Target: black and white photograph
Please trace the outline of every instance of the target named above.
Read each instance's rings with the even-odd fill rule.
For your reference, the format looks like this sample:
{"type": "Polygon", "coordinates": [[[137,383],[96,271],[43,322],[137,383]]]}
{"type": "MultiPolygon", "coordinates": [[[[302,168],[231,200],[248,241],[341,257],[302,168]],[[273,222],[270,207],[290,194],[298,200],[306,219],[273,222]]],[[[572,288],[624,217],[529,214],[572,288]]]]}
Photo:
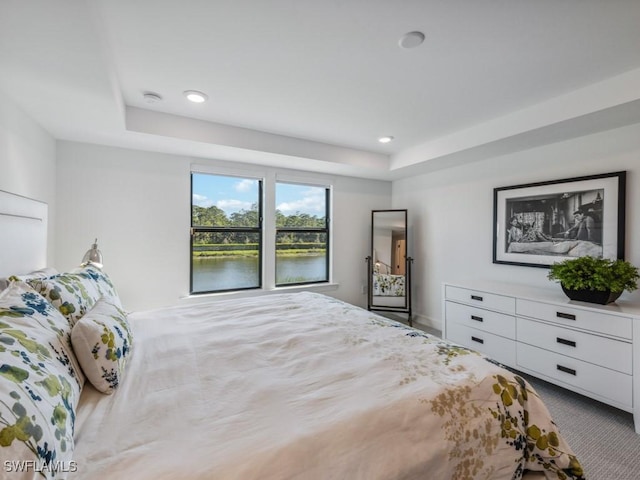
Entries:
{"type": "Polygon", "coordinates": [[[558,261],[585,256],[615,259],[624,257],[624,193],[625,171],[607,174],[504,187],[494,189],[494,217],[496,232],[494,239],[494,263],[502,263],[546,267],[558,261]]]}

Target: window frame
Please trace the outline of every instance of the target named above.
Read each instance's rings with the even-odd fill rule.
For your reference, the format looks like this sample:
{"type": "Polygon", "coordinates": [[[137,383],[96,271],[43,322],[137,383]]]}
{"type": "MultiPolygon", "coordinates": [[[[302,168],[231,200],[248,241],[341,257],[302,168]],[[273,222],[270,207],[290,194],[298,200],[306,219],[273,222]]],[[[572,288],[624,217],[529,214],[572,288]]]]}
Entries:
{"type": "Polygon", "coordinates": [[[275,288],[283,288],[297,286],[329,283],[331,278],[331,242],[330,227],[331,219],[330,215],[331,211],[331,186],[312,183],[289,181],[282,179],[276,179],[274,183],[274,188],[276,192],[278,184],[298,185],[324,189],[325,195],[325,221],[323,227],[278,227],[276,223],[275,208],[273,221],[275,230],[274,243],[274,282],[275,288]],[[277,238],[279,233],[324,233],[326,236],[326,243],[325,266],[326,278],[323,280],[314,280],[302,282],[282,283],[277,283],[277,238]]]}
{"type": "MultiPolygon", "coordinates": [[[[185,298],[195,298],[221,295],[239,297],[257,296],[272,293],[303,290],[324,291],[334,290],[338,286],[334,282],[333,232],[331,227],[336,179],[333,175],[272,167],[261,167],[257,165],[217,161],[213,163],[195,162],[190,165],[190,206],[193,201],[193,174],[205,174],[217,176],[242,178],[256,180],[261,182],[259,217],[261,221],[262,234],[259,253],[261,257],[259,264],[260,287],[193,292],[193,276],[192,247],[193,238],[190,233],[189,260],[189,293],[185,293],[185,298]],[[296,184],[323,188],[328,192],[326,224],[329,228],[327,236],[327,280],[296,284],[285,284],[276,287],[276,191],[276,183],[296,184]]],[[[191,229],[193,208],[189,209],[189,228],[191,229]]]]}
{"type": "Polygon", "coordinates": [[[264,238],[264,178],[259,178],[248,175],[209,172],[196,170],[192,169],[190,173],[190,228],[189,295],[197,295],[212,294],[253,290],[263,289],[264,238]],[[202,290],[194,291],[193,278],[193,268],[194,238],[196,233],[209,233],[207,232],[220,233],[245,233],[258,234],[258,282],[257,286],[245,287],[237,287],[225,289],[209,290],[202,290]],[[194,175],[208,175],[220,177],[231,177],[256,180],[258,183],[258,225],[255,227],[227,227],[205,226],[193,226],[193,183],[194,175]]]}

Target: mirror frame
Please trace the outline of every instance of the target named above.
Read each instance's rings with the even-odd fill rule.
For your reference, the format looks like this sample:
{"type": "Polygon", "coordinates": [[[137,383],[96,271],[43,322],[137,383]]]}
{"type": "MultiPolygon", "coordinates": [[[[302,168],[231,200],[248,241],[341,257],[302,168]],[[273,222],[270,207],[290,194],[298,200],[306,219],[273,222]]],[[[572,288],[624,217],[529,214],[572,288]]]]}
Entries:
{"type": "Polygon", "coordinates": [[[412,326],[411,293],[411,265],[413,260],[408,254],[409,250],[408,233],[408,211],[405,209],[391,209],[387,210],[371,210],[371,228],[370,255],[366,257],[367,264],[368,310],[373,311],[383,311],[403,313],[407,313],[409,325],[412,326]],[[404,249],[405,263],[404,269],[405,283],[405,287],[404,304],[399,306],[374,304],[373,285],[373,280],[375,261],[375,252],[374,248],[376,223],[376,214],[383,213],[391,213],[393,212],[404,213],[404,229],[405,245],[404,249]]]}

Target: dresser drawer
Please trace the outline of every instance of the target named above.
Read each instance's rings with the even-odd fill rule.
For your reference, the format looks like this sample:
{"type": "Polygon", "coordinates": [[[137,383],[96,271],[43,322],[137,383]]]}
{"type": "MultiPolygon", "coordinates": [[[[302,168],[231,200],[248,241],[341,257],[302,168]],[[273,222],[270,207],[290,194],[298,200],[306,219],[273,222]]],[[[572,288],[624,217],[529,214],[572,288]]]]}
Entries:
{"type": "Polygon", "coordinates": [[[629,343],[557,326],[518,317],[517,322],[517,340],[521,342],[594,364],[631,375],[632,371],[632,345],[629,343]]]}
{"type": "Polygon", "coordinates": [[[549,378],[594,394],[604,399],[608,399],[621,406],[628,408],[632,408],[632,376],[598,366],[576,359],[524,344],[517,343],[517,365],[522,368],[545,376],[549,378]]]}
{"type": "Polygon", "coordinates": [[[578,309],[563,305],[557,305],[531,301],[529,300],[517,299],[516,312],[518,316],[525,316],[543,320],[579,329],[583,329],[608,335],[614,336],[631,340],[632,336],[632,322],[631,318],[608,314],[604,311],[586,310],[578,309]]]}
{"type": "Polygon", "coordinates": [[[496,310],[508,313],[515,313],[515,297],[493,294],[481,291],[446,285],[445,290],[446,300],[452,300],[492,310],[496,310]]]}
{"type": "Polygon", "coordinates": [[[482,353],[499,362],[509,366],[514,366],[516,361],[515,346],[515,341],[507,339],[503,337],[465,326],[458,323],[452,323],[447,325],[447,340],[451,341],[482,353]]]}
{"type": "Polygon", "coordinates": [[[514,316],[483,309],[473,306],[446,301],[445,304],[446,311],[445,311],[447,326],[454,322],[473,328],[512,339],[516,339],[516,324],[514,316]]]}

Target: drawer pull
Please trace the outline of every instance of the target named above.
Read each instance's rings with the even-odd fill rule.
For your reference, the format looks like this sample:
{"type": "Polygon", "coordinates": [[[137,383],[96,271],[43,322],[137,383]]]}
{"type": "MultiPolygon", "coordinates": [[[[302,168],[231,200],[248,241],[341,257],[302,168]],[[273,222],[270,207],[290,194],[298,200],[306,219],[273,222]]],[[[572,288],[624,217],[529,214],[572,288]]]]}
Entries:
{"type": "Polygon", "coordinates": [[[575,376],[577,372],[575,371],[577,370],[569,368],[561,365],[557,365],[557,370],[570,374],[575,376]]]}
{"type": "Polygon", "coordinates": [[[475,315],[471,315],[471,319],[476,321],[483,322],[483,318],[475,315]]]}
{"type": "Polygon", "coordinates": [[[562,318],[570,320],[576,320],[576,316],[573,314],[569,314],[561,312],[556,312],[556,316],[559,318],[562,318]]]}
{"type": "Polygon", "coordinates": [[[472,336],[471,339],[476,342],[482,344],[484,343],[484,340],[477,337],[472,336]]]}
{"type": "Polygon", "coordinates": [[[471,295],[471,299],[474,300],[482,302],[483,301],[483,297],[481,296],[475,295],[471,295]]]}
{"type": "Polygon", "coordinates": [[[558,343],[573,347],[576,347],[576,343],[577,342],[568,340],[558,337],[557,338],[557,343],[558,343]]]}

